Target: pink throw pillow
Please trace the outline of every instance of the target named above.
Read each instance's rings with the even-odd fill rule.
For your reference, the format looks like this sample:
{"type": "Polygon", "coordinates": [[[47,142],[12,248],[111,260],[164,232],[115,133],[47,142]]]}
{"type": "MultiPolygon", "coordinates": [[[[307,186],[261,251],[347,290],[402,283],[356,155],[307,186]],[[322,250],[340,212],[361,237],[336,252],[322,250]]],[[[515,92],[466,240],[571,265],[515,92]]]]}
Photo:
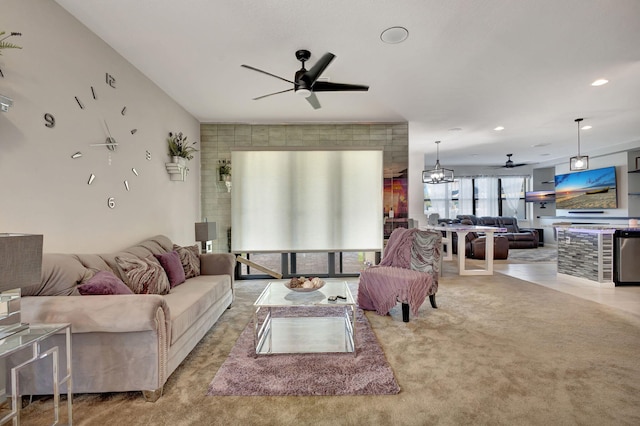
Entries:
{"type": "Polygon", "coordinates": [[[175,250],[170,252],[159,255],[154,253],[155,258],[158,260],[165,271],[169,280],[170,286],[172,288],[180,284],[185,282],[185,272],[178,254],[175,250]]]}
{"type": "Polygon", "coordinates": [[[94,276],[77,287],[81,295],[109,295],[134,294],[132,290],[127,286],[118,278],[113,273],[106,271],[98,271],[94,276]]]}

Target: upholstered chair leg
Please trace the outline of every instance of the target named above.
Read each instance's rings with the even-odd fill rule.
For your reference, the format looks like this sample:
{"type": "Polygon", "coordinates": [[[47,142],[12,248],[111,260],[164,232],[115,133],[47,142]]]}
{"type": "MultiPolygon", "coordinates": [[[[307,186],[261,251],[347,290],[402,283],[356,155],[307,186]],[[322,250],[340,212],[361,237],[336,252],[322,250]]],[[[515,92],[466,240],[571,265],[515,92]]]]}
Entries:
{"type": "Polygon", "coordinates": [[[409,304],[405,303],[402,303],[402,310],[403,322],[409,322],[409,304]]]}
{"type": "Polygon", "coordinates": [[[162,395],[163,391],[163,387],[158,388],[160,389],[152,390],[143,390],[142,392],[144,397],[147,402],[156,402],[162,395]]]}
{"type": "Polygon", "coordinates": [[[432,308],[437,309],[436,300],[436,295],[434,294],[432,295],[430,295],[429,298],[432,308]]]}

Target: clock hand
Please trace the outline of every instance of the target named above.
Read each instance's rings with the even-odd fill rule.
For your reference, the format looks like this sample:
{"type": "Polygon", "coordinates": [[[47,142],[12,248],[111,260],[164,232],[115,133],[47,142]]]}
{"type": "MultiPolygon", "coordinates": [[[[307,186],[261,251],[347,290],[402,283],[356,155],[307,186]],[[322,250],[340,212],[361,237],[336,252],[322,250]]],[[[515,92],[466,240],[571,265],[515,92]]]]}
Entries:
{"type": "Polygon", "coordinates": [[[116,140],[112,137],[107,123],[106,120],[103,120],[107,131],[108,136],[106,140],[106,144],[107,148],[111,151],[114,151],[117,144],[116,140]]]}

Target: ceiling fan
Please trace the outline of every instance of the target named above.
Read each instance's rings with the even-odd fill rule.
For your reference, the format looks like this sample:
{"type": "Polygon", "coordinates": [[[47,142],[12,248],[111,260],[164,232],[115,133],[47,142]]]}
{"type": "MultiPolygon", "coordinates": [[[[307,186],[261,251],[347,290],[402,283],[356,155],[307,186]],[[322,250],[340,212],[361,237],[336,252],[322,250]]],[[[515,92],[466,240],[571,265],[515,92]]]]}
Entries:
{"type": "Polygon", "coordinates": [[[258,100],[270,96],[291,91],[305,97],[314,109],[319,109],[321,106],[314,92],[366,91],[368,91],[369,86],[361,85],[338,83],[333,83],[325,81],[318,81],[319,78],[336,56],[331,53],[325,53],[308,71],[305,67],[305,62],[310,58],[311,54],[308,50],[297,50],[296,57],[302,64],[301,69],[296,72],[293,81],[287,79],[245,64],[241,65],[242,67],[256,71],[279,79],[295,85],[289,89],[253,98],[253,100],[258,100]]]}
{"type": "Polygon", "coordinates": [[[499,166],[498,168],[511,168],[523,166],[527,165],[527,163],[514,163],[511,158],[513,154],[506,154],[508,158],[508,159],[503,166],[499,166]]]}

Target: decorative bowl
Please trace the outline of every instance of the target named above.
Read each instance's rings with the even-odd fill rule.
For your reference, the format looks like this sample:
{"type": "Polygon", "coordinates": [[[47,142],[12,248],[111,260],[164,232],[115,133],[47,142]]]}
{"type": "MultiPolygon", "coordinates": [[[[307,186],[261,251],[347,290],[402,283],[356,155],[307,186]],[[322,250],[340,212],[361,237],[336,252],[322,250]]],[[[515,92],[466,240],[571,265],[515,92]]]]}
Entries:
{"type": "Polygon", "coordinates": [[[325,281],[321,280],[318,279],[315,286],[310,288],[306,288],[301,286],[299,287],[292,287],[292,281],[296,279],[295,278],[290,281],[285,282],[284,285],[289,289],[296,292],[312,292],[318,290],[324,286],[325,285],[325,281]]]}

